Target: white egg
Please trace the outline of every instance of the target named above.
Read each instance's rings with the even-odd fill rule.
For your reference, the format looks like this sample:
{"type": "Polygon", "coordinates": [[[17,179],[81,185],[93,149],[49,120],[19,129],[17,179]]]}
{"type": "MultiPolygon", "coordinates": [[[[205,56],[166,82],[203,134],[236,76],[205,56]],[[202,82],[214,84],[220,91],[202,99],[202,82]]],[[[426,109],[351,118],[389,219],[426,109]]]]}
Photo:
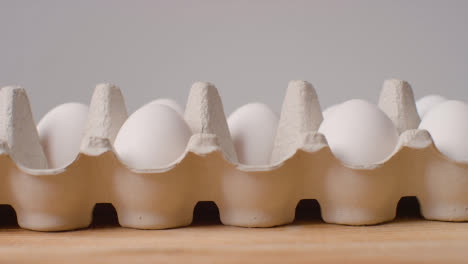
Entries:
{"type": "Polygon", "coordinates": [[[278,124],[278,117],[267,105],[260,103],[250,103],[239,108],[230,115],[228,119],[228,126],[234,145],[238,159],[240,164],[255,165],[264,165],[269,164],[271,153],[273,149],[274,139],[278,124]]]}
{"type": "Polygon", "coordinates": [[[384,112],[375,105],[366,101],[354,99],[343,103],[333,113],[328,119],[324,119],[318,131],[325,135],[331,150],[337,158],[346,164],[355,165],[367,165],[379,163],[389,157],[394,150],[398,142],[398,132],[394,125],[384,112]]]}
{"type": "Polygon", "coordinates": [[[419,115],[421,119],[433,108],[447,100],[446,98],[439,95],[427,95],[417,100],[416,105],[417,110],[419,115]]]}
{"type": "Polygon", "coordinates": [[[460,101],[450,100],[440,104],[427,113],[419,126],[419,129],[424,129],[428,131],[433,139],[434,143],[438,150],[446,156],[457,161],[468,161],[468,104],[460,101]]]}
{"type": "Polygon", "coordinates": [[[171,108],[181,115],[183,116],[184,112],[183,108],[178,104],[175,100],[167,98],[162,98],[151,101],[147,104],[159,104],[167,106],[171,108]]]}
{"type": "Polygon", "coordinates": [[[340,105],[341,104],[336,104],[328,107],[323,111],[322,112],[323,119],[325,119],[329,118],[340,105]]]}
{"type": "Polygon", "coordinates": [[[115,150],[121,161],[131,168],[142,169],[153,169],[165,167],[179,158],[184,152],[191,135],[191,130],[180,114],[170,107],[160,104],[147,104],[136,111],[130,116],[122,126],[117,135],[114,145],[115,150]]]}
{"type": "Polygon", "coordinates": [[[77,156],[80,149],[80,145],[88,115],[88,106],[80,103],[65,103],[54,108],[47,113],[40,121],[37,126],[40,141],[47,159],[49,168],[59,168],[64,167],[72,162],[77,156]]]}

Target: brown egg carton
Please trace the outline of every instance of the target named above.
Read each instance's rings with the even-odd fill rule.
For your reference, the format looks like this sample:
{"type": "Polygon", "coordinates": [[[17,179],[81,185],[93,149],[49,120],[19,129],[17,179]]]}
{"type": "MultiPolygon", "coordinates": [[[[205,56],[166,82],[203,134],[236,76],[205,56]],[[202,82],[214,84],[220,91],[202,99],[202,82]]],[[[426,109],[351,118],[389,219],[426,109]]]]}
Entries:
{"type": "Polygon", "coordinates": [[[111,203],[116,209],[120,225],[140,229],[160,229],[180,227],[191,224],[195,205],[200,201],[214,201],[219,208],[222,224],[247,227],[269,227],[291,223],[294,219],[296,206],[301,199],[316,199],[320,205],[324,222],[351,225],[369,225],[390,221],[395,218],[397,204],[401,197],[416,196],[420,203],[423,217],[430,220],[468,221],[468,164],[451,160],[444,156],[436,149],[428,132],[416,129],[419,123],[411,88],[405,81],[389,80],[384,83],[379,105],[392,120],[401,133],[396,150],[388,159],[378,164],[355,166],[345,165],[334,157],[323,135],[316,132],[322,120],[322,114],[314,88],[305,81],[290,81],[283,105],[270,166],[246,166],[238,163],[227,125],[221,100],[213,84],[197,82],[191,88],[184,117],[193,133],[183,155],[167,167],[149,170],[137,170],[126,167],[118,158],[113,148],[113,142],[120,127],[128,116],[121,92],[116,86],[105,84],[98,85],[91,100],[88,119],[79,154],[73,162],[64,168],[49,169],[42,150],[26,93],[22,88],[5,87],[0,90],[0,204],[9,204],[15,209],[21,228],[44,231],[70,230],[89,226],[92,220],[92,212],[96,203],[111,203]]]}

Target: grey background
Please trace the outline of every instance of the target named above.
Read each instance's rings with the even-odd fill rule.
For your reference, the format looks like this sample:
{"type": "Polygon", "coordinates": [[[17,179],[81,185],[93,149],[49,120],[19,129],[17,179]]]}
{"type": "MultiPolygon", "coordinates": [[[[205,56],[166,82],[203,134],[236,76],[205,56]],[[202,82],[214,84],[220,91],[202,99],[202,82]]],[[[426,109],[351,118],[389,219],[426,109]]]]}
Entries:
{"type": "Polygon", "coordinates": [[[468,1],[228,1],[83,1],[16,1],[0,0],[0,85],[18,84],[27,89],[36,121],[55,105],[71,101],[88,103],[95,85],[100,82],[113,82],[122,88],[130,113],[147,102],[160,97],[171,97],[184,105],[191,85],[196,80],[212,81],[219,89],[227,114],[245,103],[259,101],[269,104],[278,113],[288,81],[292,79],[306,79],[315,86],[323,107],[352,98],[364,98],[376,102],[384,78],[394,77],[407,80],[412,84],[416,97],[436,93],[462,100],[468,100],[468,1]]]}

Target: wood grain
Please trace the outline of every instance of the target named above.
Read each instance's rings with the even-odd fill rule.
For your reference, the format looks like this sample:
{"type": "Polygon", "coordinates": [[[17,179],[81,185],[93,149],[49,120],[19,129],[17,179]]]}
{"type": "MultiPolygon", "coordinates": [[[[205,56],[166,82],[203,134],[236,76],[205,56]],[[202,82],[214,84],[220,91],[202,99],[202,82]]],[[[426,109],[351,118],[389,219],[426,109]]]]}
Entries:
{"type": "Polygon", "coordinates": [[[272,228],[246,228],[223,226],[216,217],[197,217],[194,224],[188,227],[168,230],[139,230],[122,228],[109,221],[102,223],[94,223],[90,228],[76,231],[49,233],[24,230],[17,227],[0,226],[0,263],[22,263],[26,262],[45,263],[115,263],[180,262],[203,263],[212,262],[235,263],[239,262],[274,263],[356,263],[391,263],[398,262],[415,263],[468,262],[468,223],[457,223],[426,221],[415,215],[400,215],[394,222],[373,226],[344,226],[323,223],[315,211],[315,214],[300,217],[291,225],[272,228]]]}

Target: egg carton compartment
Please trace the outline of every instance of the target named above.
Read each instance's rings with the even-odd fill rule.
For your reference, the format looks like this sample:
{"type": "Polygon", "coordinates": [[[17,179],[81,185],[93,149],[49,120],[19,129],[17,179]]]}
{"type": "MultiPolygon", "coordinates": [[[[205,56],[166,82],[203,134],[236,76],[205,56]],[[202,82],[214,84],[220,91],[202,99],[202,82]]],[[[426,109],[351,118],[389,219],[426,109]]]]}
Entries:
{"type": "Polygon", "coordinates": [[[317,132],[323,119],[316,93],[312,85],[304,81],[291,81],[286,92],[271,158],[271,165],[257,166],[239,164],[227,124],[221,100],[215,87],[210,83],[197,82],[191,88],[185,111],[184,118],[193,133],[182,156],[164,168],[145,170],[132,169],[121,162],[113,147],[113,143],[120,128],[127,118],[127,113],[122,95],[118,87],[106,83],[97,86],[91,100],[86,128],[81,143],[80,152],[72,163],[62,168],[49,169],[37,132],[26,93],[22,88],[5,87],[0,90],[0,204],[9,204],[15,209],[20,227],[40,231],[55,231],[85,228],[91,224],[93,207],[98,203],[111,203],[116,209],[120,226],[142,229],[164,229],[191,225],[195,205],[200,201],[214,201],[218,207],[222,224],[246,227],[270,227],[291,223],[295,216],[295,208],[301,199],[317,199],[324,222],[351,225],[370,225],[390,221],[395,218],[397,204],[402,197],[416,196],[420,203],[422,216],[426,219],[448,221],[468,221],[468,163],[449,159],[437,150],[428,131],[417,129],[420,120],[416,110],[412,89],[405,81],[389,80],[384,83],[378,106],[391,118],[400,133],[397,147],[391,156],[377,164],[359,166],[344,164],[333,155],[324,135],[317,132]]]}

